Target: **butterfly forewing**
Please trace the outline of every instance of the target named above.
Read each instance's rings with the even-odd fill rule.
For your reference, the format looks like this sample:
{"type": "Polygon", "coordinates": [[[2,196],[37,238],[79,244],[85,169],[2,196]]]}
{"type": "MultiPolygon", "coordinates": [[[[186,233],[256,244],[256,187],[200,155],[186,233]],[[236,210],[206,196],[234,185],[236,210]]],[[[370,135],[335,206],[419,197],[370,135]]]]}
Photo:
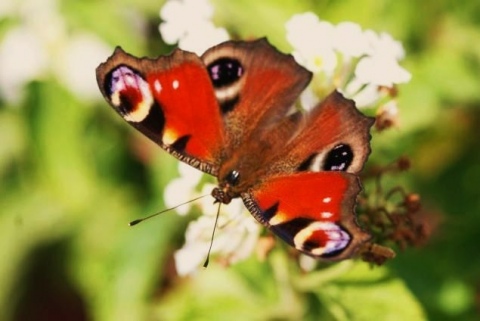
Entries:
{"type": "Polygon", "coordinates": [[[296,63],[293,56],[281,53],[264,39],[253,41],[229,41],[209,49],[203,54],[202,58],[214,81],[212,81],[217,99],[222,107],[226,133],[228,137],[228,145],[224,147],[233,151],[245,143],[258,138],[261,132],[282,120],[289,111],[297,98],[307,85],[312,76],[310,72],[296,63]],[[219,73],[231,77],[223,77],[223,81],[215,81],[219,73]],[[224,69],[223,73],[217,72],[224,69]]]}
{"type": "Polygon", "coordinates": [[[202,170],[212,174],[216,173],[224,139],[224,129],[218,104],[211,85],[209,75],[199,57],[194,54],[179,50],[174,51],[170,56],[164,56],[154,59],[132,57],[118,48],[111,57],[97,68],[97,79],[102,92],[105,98],[122,117],[141,132],[178,158],[202,170]]]}

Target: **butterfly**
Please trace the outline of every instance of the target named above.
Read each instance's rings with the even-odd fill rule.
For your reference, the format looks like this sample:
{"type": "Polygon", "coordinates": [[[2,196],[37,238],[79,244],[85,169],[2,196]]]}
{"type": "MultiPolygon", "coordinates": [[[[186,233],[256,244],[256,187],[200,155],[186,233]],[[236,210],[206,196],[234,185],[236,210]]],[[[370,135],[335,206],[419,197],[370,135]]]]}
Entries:
{"type": "Polygon", "coordinates": [[[295,109],[295,103],[312,78],[312,73],[298,64],[292,56],[280,52],[265,39],[250,41],[228,41],[210,48],[201,56],[176,48],[171,54],[154,59],[134,57],[117,47],[111,57],[97,68],[96,73],[99,87],[105,99],[122,118],[177,159],[217,178],[219,184],[211,193],[216,202],[227,204],[233,199],[240,197],[248,210],[256,219],[284,241],[303,253],[328,260],[340,260],[352,257],[371,236],[357,224],[355,212],[356,199],[361,189],[358,176],[370,152],[370,128],[375,121],[359,112],[352,101],[335,91],[308,112],[295,109]]]}

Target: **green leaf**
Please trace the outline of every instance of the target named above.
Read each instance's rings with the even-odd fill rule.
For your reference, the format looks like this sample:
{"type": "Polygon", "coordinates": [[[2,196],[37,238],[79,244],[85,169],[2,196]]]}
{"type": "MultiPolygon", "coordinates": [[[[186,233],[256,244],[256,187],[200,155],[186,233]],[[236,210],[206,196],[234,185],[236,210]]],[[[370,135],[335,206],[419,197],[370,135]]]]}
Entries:
{"type": "Polygon", "coordinates": [[[397,320],[401,321],[406,320],[426,320],[426,317],[418,301],[406,286],[402,280],[392,275],[386,267],[370,267],[367,263],[359,262],[354,265],[352,269],[333,282],[325,284],[315,291],[319,298],[330,312],[334,320],[355,320],[353,321],[387,320],[392,321],[397,320]]]}

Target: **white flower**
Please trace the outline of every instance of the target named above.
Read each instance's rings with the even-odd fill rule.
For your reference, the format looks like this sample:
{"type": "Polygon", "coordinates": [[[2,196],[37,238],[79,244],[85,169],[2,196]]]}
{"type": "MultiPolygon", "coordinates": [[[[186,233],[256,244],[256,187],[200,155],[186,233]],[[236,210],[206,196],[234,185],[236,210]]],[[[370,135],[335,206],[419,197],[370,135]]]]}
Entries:
{"type": "Polygon", "coordinates": [[[391,88],[398,84],[408,82],[411,77],[410,73],[400,66],[398,61],[402,59],[405,54],[401,43],[395,40],[387,33],[378,34],[370,30],[363,31],[358,24],[351,22],[342,22],[334,26],[327,22],[320,20],[314,13],[308,12],[307,13],[294,15],[286,24],[287,33],[286,37],[293,48],[292,54],[299,63],[314,73],[314,79],[300,99],[303,108],[307,110],[311,107],[310,103],[323,99],[325,95],[335,89],[345,94],[349,98],[354,99],[358,107],[375,107],[389,95],[389,91],[382,91],[381,87],[391,88]]]}
{"type": "Polygon", "coordinates": [[[99,39],[90,34],[68,35],[66,23],[58,11],[57,0],[24,0],[17,8],[20,24],[7,31],[0,46],[0,93],[6,100],[15,103],[20,99],[23,87],[29,82],[35,80],[49,73],[54,74],[62,84],[81,99],[93,99],[100,98],[93,70],[107,56],[111,53],[111,49],[99,39]]]}
{"type": "MultiPolygon", "coordinates": [[[[212,234],[214,227],[219,204],[214,202],[214,198],[209,195],[216,186],[210,183],[204,183],[200,192],[196,191],[201,181],[203,173],[187,164],[179,163],[179,177],[171,181],[165,188],[164,197],[167,207],[173,207],[186,202],[201,195],[207,195],[196,202],[185,204],[175,209],[180,216],[188,213],[192,206],[199,206],[202,215],[197,219],[189,223],[185,235],[185,245],[174,254],[176,267],[178,274],[183,276],[195,273],[202,265],[206,259],[212,238],[212,234]]],[[[220,213],[212,246],[211,255],[216,257],[228,264],[232,264],[250,256],[254,250],[259,237],[260,225],[247,211],[241,199],[233,199],[229,205],[221,204],[220,213]]]]}
{"type": "Polygon", "coordinates": [[[313,31],[318,31],[320,24],[320,20],[314,13],[310,12],[305,12],[307,13],[293,15],[286,23],[286,30],[287,32],[286,37],[289,43],[296,49],[303,51],[309,51],[309,47],[312,46],[312,41],[305,41],[305,39],[312,40],[308,38],[313,35],[313,31]]]}
{"type": "Polygon", "coordinates": [[[27,28],[28,28],[38,36],[47,49],[47,50],[52,51],[61,46],[65,40],[68,40],[67,29],[66,22],[59,11],[58,0],[23,0],[21,6],[19,6],[19,18],[22,24],[27,28]]]}
{"type": "Polygon", "coordinates": [[[373,84],[368,84],[364,86],[356,94],[352,95],[345,95],[355,101],[357,108],[364,108],[376,105],[377,102],[382,98],[381,93],[377,85],[373,84]]]}
{"type": "Polygon", "coordinates": [[[375,54],[372,56],[368,56],[361,59],[358,63],[355,70],[355,75],[359,81],[365,84],[373,84],[379,86],[391,87],[395,84],[404,83],[409,81],[411,77],[410,73],[400,66],[394,57],[383,54],[375,54]]]}
{"type": "MultiPolygon", "coordinates": [[[[202,215],[197,219],[189,223],[185,235],[185,243],[182,248],[175,252],[174,256],[177,273],[182,276],[194,274],[205,262],[212,239],[212,234],[214,227],[219,204],[214,202],[214,198],[209,195],[216,186],[210,183],[203,184],[201,192],[195,191],[200,184],[203,173],[187,164],[179,163],[179,177],[171,181],[165,188],[164,197],[167,207],[172,207],[202,195],[208,195],[195,202],[185,204],[175,209],[180,216],[188,213],[192,206],[199,206],[202,215]]],[[[260,225],[247,211],[241,199],[233,199],[229,205],[221,204],[218,221],[211,251],[211,255],[222,259],[224,263],[233,264],[250,256],[254,250],[259,237],[260,225]]]]}
{"type": "Polygon", "coordinates": [[[369,49],[368,43],[363,31],[359,25],[355,23],[351,22],[343,22],[335,26],[333,41],[334,43],[333,45],[336,50],[346,58],[355,57],[359,57],[367,53],[369,49]]]}
{"type": "Polygon", "coordinates": [[[313,13],[307,12],[307,13],[295,15],[286,23],[287,39],[294,49],[292,53],[297,62],[313,72],[323,72],[330,76],[336,66],[337,60],[333,45],[334,28],[332,24],[324,21],[320,21],[313,13]]]}
{"type": "Polygon", "coordinates": [[[226,30],[222,28],[217,28],[212,24],[214,23],[206,22],[199,28],[191,31],[182,38],[179,42],[178,47],[184,50],[187,50],[195,53],[198,55],[202,54],[209,48],[220,43],[228,40],[229,36],[226,30]]]}
{"type": "Polygon", "coordinates": [[[229,39],[227,31],[222,28],[216,28],[211,21],[213,14],[213,8],[208,0],[168,0],[160,11],[160,17],[164,20],[159,27],[160,34],[166,43],[173,44],[178,42],[181,49],[191,51],[200,55],[207,49],[212,46],[229,39]]]}
{"type": "Polygon", "coordinates": [[[170,44],[174,44],[191,31],[195,29],[197,25],[202,25],[205,21],[209,21],[213,15],[213,8],[208,0],[171,0],[166,2],[160,11],[160,17],[165,21],[159,26],[163,39],[170,44]]]}
{"type": "Polygon", "coordinates": [[[308,272],[310,272],[314,270],[318,264],[319,261],[316,259],[310,256],[304,254],[300,254],[299,259],[299,264],[303,271],[308,272]]]}
{"type": "MultiPolygon", "coordinates": [[[[222,204],[220,210],[220,214],[215,235],[213,241],[211,256],[219,257],[228,264],[232,264],[242,260],[250,256],[254,250],[259,237],[260,225],[246,210],[240,199],[235,199],[228,205],[222,204]]],[[[187,229],[184,246],[174,254],[176,268],[179,275],[185,275],[194,274],[202,265],[206,259],[208,254],[208,250],[212,241],[212,234],[219,205],[214,203],[212,198],[203,198],[201,204],[203,215],[196,220],[190,223],[187,229]]],[[[215,186],[211,184],[206,184],[203,189],[204,194],[215,186]]]]}
{"type": "Polygon", "coordinates": [[[54,66],[56,70],[57,74],[63,85],[67,87],[71,92],[84,99],[94,99],[98,98],[98,88],[93,71],[105,58],[111,54],[112,49],[95,36],[88,34],[80,34],[72,37],[59,52],[56,58],[57,62],[54,66]]]}
{"type": "Polygon", "coordinates": [[[398,115],[398,105],[396,100],[392,100],[387,103],[381,106],[378,111],[377,113],[382,113],[389,117],[391,119],[395,119],[398,115]]]}
{"type": "Polygon", "coordinates": [[[15,16],[16,20],[20,21],[19,25],[7,30],[0,46],[0,87],[0,94],[8,101],[15,103],[20,99],[24,85],[33,80],[39,79],[49,68],[52,58],[51,50],[57,47],[57,38],[63,39],[65,27],[62,19],[57,10],[57,4],[55,0],[26,0],[19,2],[14,2],[6,1],[0,5],[2,10],[15,16]]]}
{"type": "MultiPolygon", "coordinates": [[[[180,177],[174,179],[165,187],[164,194],[164,200],[165,204],[168,208],[173,207],[186,202],[198,196],[199,195],[195,191],[196,186],[198,185],[203,174],[197,169],[185,163],[179,162],[178,170],[179,170],[180,177]]],[[[186,215],[189,211],[191,207],[191,202],[176,208],[176,212],[180,215],[186,215]]]]}
{"type": "Polygon", "coordinates": [[[299,100],[303,110],[307,111],[313,109],[320,101],[320,99],[313,90],[312,86],[308,86],[301,94],[299,100]]]}
{"type": "Polygon", "coordinates": [[[391,127],[398,126],[399,122],[399,114],[397,101],[396,99],[392,99],[378,109],[376,114],[376,118],[375,127],[379,130],[383,130],[391,127]]]}
{"type": "Polygon", "coordinates": [[[0,1],[0,18],[7,17],[13,14],[15,10],[15,8],[16,0],[4,0],[0,1]]]}
{"type": "Polygon", "coordinates": [[[385,32],[378,34],[371,30],[366,30],[364,34],[369,47],[368,52],[369,55],[379,55],[391,57],[396,60],[401,60],[405,57],[405,52],[401,42],[397,41],[389,34],[385,32]]]}
{"type": "Polygon", "coordinates": [[[0,94],[9,101],[17,102],[21,96],[23,86],[30,81],[36,79],[47,69],[48,63],[48,54],[42,42],[32,30],[24,27],[17,27],[8,32],[0,45],[0,94]]]}
{"type": "Polygon", "coordinates": [[[410,73],[400,66],[398,61],[404,58],[405,53],[402,44],[395,40],[388,34],[384,32],[378,34],[368,29],[365,33],[365,38],[368,43],[368,55],[364,57],[359,61],[355,70],[355,75],[359,81],[365,84],[374,84],[378,86],[392,87],[395,84],[408,82],[411,78],[410,73]]]}

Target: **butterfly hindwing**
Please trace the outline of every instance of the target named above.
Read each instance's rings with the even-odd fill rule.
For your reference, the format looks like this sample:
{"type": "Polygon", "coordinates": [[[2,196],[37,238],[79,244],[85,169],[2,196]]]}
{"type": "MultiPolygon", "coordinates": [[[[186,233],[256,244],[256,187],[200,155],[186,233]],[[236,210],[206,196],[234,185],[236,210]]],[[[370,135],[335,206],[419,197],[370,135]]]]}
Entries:
{"type": "Polygon", "coordinates": [[[301,251],[312,256],[333,260],[338,260],[351,257],[370,236],[358,226],[354,209],[356,198],[360,190],[360,184],[356,175],[361,169],[370,151],[369,142],[370,138],[369,130],[373,123],[372,119],[364,116],[356,109],[353,101],[346,99],[339,92],[334,92],[302,118],[296,134],[287,141],[282,149],[272,151],[275,155],[270,165],[270,171],[264,174],[242,197],[247,207],[257,219],[285,241],[301,251]]]}
{"type": "Polygon", "coordinates": [[[349,257],[358,249],[359,245],[369,239],[369,235],[361,230],[356,223],[354,210],[355,200],[360,188],[358,180],[353,174],[335,171],[329,172],[304,172],[288,175],[273,177],[269,179],[249,192],[241,195],[245,204],[255,217],[282,239],[297,249],[311,256],[334,260],[339,260],[349,257]]]}
{"type": "Polygon", "coordinates": [[[224,128],[218,104],[211,85],[209,75],[201,59],[195,54],[177,49],[170,56],[161,56],[156,59],[142,58],[136,58],[117,48],[111,57],[97,68],[97,79],[101,90],[105,98],[116,111],[128,122],[163,148],[181,160],[210,174],[215,174],[224,140],[224,128]]]}

